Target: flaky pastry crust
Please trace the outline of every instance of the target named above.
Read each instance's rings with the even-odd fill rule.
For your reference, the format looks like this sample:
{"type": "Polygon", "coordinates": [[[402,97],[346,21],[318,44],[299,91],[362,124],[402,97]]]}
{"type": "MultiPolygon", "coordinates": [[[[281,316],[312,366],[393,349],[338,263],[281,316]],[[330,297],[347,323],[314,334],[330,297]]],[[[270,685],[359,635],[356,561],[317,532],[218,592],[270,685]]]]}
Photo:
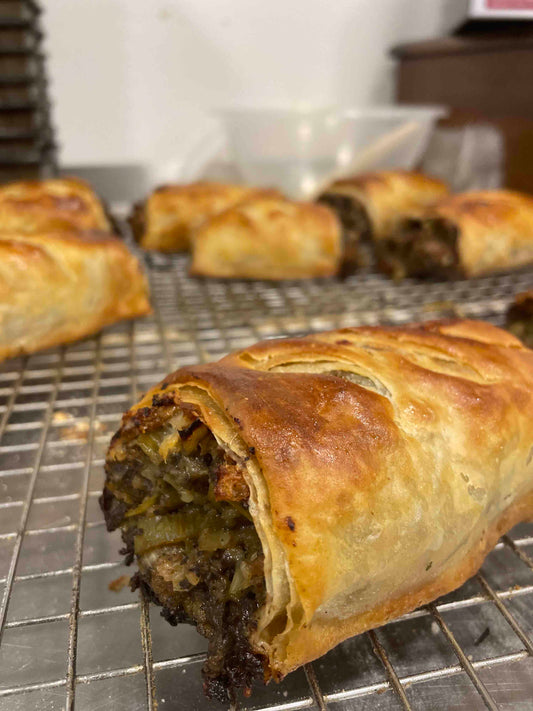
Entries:
{"type": "Polygon", "coordinates": [[[151,311],[147,283],[138,261],[120,240],[105,233],[88,232],[80,233],[63,231],[36,234],[0,233],[0,360],[79,339],[119,320],[146,315],[151,311]]]}
{"type": "Polygon", "coordinates": [[[137,240],[143,249],[167,252],[176,252],[188,250],[190,246],[192,233],[207,219],[256,193],[259,190],[247,186],[205,181],[182,185],[167,185],[159,187],[150,194],[145,202],[135,206],[130,221],[137,240]]]}
{"type": "Polygon", "coordinates": [[[193,239],[191,274],[196,275],[226,278],[264,279],[271,280],[332,276],[338,272],[343,252],[342,230],[338,220],[332,211],[321,205],[292,201],[272,195],[261,195],[244,201],[207,221],[196,232],[193,239]]]}
{"type": "Polygon", "coordinates": [[[249,510],[263,547],[267,597],[251,639],[254,649],[266,658],[267,674],[278,677],[321,655],[346,638],[382,624],[463,584],[478,568],[501,534],[518,522],[533,515],[533,353],[510,334],[480,321],[432,322],[403,328],[365,327],[328,332],[297,339],[270,340],[232,354],[215,363],[182,368],[165,379],[125,416],[108,455],[113,458],[125,442],[149,430],[160,405],[173,403],[206,424],[221,445],[241,465],[250,491],[249,510]]]}

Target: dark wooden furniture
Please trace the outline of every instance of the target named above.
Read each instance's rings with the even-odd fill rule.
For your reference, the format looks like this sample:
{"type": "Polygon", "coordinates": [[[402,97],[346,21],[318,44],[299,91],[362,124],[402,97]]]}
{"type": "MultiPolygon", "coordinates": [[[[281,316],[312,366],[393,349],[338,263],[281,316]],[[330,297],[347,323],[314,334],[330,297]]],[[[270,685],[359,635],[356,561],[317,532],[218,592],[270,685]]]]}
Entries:
{"type": "Polygon", "coordinates": [[[504,177],[508,187],[533,193],[533,29],[527,23],[505,27],[497,29],[469,32],[456,36],[399,46],[392,51],[397,60],[397,98],[400,103],[427,103],[447,105],[450,109],[450,116],[443,122],[447,125],[461,125],[471,122],[491,123],[501,130],[504,139],[505,153],[504,177]]]}

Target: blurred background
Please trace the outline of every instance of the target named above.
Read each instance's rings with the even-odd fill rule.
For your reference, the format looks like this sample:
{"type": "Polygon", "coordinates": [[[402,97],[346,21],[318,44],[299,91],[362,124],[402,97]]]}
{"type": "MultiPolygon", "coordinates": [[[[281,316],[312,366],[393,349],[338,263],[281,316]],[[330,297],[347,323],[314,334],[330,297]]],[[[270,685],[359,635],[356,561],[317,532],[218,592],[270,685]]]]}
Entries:
{"type": "Polygon", "coordinates": [[[53,0],[47,4],[44,17],[55,118],[61,142],[61,162],[68,168],[109,165],[149,170],[151,182],[174,180],[195,144],[201,143],[212,127],[211,108],[235,104],[284,106],[304,102],[312,106],[388,104],[394,97],[394,62],[387,52],[396,43],[441,35],[456,24],[462,4],[445,0],[305,0],[215,0],[53,0]]]}
{"type": "MultiPolygon", "coordinates": [[[[235,146],[235,141],[247,141],[239,124],[231,123],[229,143],[216,109],[272,107],[303,111],[327,107],[382,107],[395,103],[441,106],[439,130],[425,137],[408,161],[451,181],[454,188],[507,186],[533,191],[533,179],[528,166],[533,163],[533,100],[529,86],[533,70],[533,3],[513,0],[310,0],[151,0],[52,0],[41,4],[42,15],[36,19],[44,36],[40,51],[44,53],[58,161],[64,171],[87,177],[112,202],[130,201],[144,194],[156,184],[205,177],[236,179],[235,150],[256,151],[258,146],[235,146]]],[[[1,0],[0,10],[16,6],[37,7],[31,1],[1,0]]],[[[373,141],[364,133],[352,139],[358,150],[373,141]]],[[[409,116],[383,127],[384,133],[413,118],[409,116]]],[[[367,127],[375,124],[375,114],[361,120],[367,127]]],[[[376,166],[371,155],[358,169],[376,166]]],[[[273,148],[279,139],[279,132],[270,140],[273,148]]],[[[284,156],[294,163],[296,155],[284,156]]]]}

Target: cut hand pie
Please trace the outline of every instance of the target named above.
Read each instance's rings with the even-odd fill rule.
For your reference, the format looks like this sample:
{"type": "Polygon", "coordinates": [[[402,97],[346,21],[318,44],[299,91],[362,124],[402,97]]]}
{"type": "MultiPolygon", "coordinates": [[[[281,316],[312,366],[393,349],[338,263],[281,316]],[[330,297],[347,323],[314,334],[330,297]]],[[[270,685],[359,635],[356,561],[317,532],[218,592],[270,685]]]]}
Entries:
{"type": "Polygon", "coordinates": [[[464,193],[450,196],[441,200],[423,214],[405,219],[390,237],[377,245],[381,268],[398,279],[404,276],[437,277],[474,277],[533,264],[533,198],[519,193],[505,190],[464,193]]]}
{"type": "Polygon", "coordinates": [[[441,181],[416,172],[397,169],[369,172],[335,181],[319,196],[318,201],[328,205],[337,212],[351,241],[368,240],[378,241],[388,236],[404,216],[434,203],[449,192],[448,186],[441,181]]]}
{"type": "Polygon", "coordinates": [[[206,693],[224,700],[259,676],[278,679],[349,637],[385,623],[456,588],[476,572],[502,533],[533,514],[533,353],[510,334],[480,321],[430,322],[403,328],[369,327],[339,330],[295,339],[266,341],[207,365],[185,367],[168,376],[123,417],[122,426],[112,440],[106,463],[106,482],[101,501],[109,530],[121,527],[130,563],[135,557],[139,568],[134,580],[161,606],[169,622],[191,622],[210,642],[204,673],[206,693]]]}

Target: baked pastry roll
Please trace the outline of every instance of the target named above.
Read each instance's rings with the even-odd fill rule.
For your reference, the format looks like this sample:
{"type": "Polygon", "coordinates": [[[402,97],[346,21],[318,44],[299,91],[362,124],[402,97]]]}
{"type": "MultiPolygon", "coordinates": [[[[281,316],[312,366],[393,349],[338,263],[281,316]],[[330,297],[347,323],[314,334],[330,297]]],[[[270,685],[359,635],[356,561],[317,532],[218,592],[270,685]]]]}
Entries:
{"type": "Polygon", "coordinates": [[[191,234],[203,221],[239,202],[257,192],[256,188],[246,186],[203,181],[186,185],[167,185],[159,187],[143,202],[134,207],[130,220],[135,238],[144,249],[168,252],[176,252],[188,250],[190,246],[191,234]]]}
{"type": "Polygon", "coordinates": [[[45,231],[68,230],[98,230],[111,232],[112,228],[103,205],[95,193],[87,183],[77,178],[63,178],[50,180],[17,182],[0,186],[0,231],[32,233],[41,233],[45,231]]]}
{"type": "Polygon", "coordinates": [[[472,192],[449,196],[428,209],[424,215],[406,218],[390,237],[379,244],[378,254],[381,268],[398,279],[405,276],[474,277],[519,267],[533,263],[533,198],[517,192],[501,190],[472,192]]]}
{"type": "Polygon", "coordinates": [[[335,181],[318,197],[318,201],[328,205],[336,211],[351,242],[362,240],[380,240],[387,236],[404,216],[434,203],[449,192],[449,188],[444,182],[417,172],[397,169],[370,172],[335,181]]]}
{"type": "Polygon", "coordinates": [[[324,206],[292,201],[269,195],[262,195],[242,202],[205,222],[194,234],[192,248],[191,274],[211,277],[280,280],[331,276],[338,272],[343,256],[343,238],[341,226],[333,212],[324,206]]]}
{"type": "Polygon", "coordinates": [[[122,241],[105,233],[80,233],[63,231],[29,235],[18,233],[0,233],[0,360],[79,339],[119,320],[147,315],[150,311],[147,283],[137,259],[130,253],[122,241]]]}
{"type": "Polygon", "coordinates": [[[477,570],[502,533],[533,514],[533,353],[510,334],[480,321],[434,322],[402,328],[368,327],[335,331],[294,339],[265,341],[214,363],[183,368],[168,376],[123,417],[122,426],[112,440],[106,463],[106,482],[101,501],[109,531],[121,526],[129,560],[138,559],[136,581],[159,603],[170,622],[192,622],[210,642],[204,672],[206,692],[223,699],[226,688],[249,685],[255,674],[279,678],[351,636],[380,625],[458,587],[477,570]]]}
{"type": "Polygon", "coordinates": [[[528,346],[533,348],[533,288],[531,290],[518,294],[508,311],[507,316],[507,328],[528,346]]]}

